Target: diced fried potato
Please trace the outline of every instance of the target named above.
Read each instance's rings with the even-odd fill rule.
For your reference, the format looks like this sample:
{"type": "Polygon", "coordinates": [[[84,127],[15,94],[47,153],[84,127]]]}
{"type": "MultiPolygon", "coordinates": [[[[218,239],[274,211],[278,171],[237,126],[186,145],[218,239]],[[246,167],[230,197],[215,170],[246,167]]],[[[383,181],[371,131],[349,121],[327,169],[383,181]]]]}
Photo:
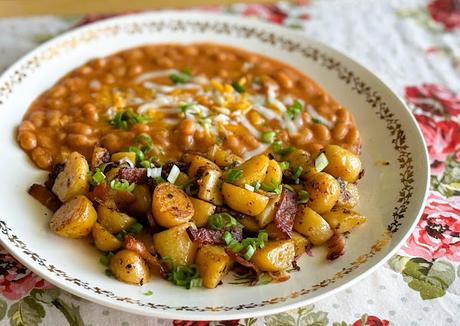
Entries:
{"type": "Polygon", "coordinates": [[[269,164],[267,169],[265,179],[264,177],[263,183],[270,185],[273,184],[273,185],[277,185],[281,184],[282,178],[282,170],[278,162],[274,160],[269,160],[269,164]]]}
{"type": "Polygon", "coordinates": [[[358,205],[359,203],[359,194],[357,185],[352,183],[348,183],[345,185],[345,189],[341,189],[341,193],[338,200],[336,205],[339,206],[347,208],[352,208],[358,205]]]}
{"type": "Polygon", "coordinates": [[[215,162],[219,167],[223,168],[231,165],[236,163],[239,164],[243,162],[242,158],[232,153],[231,151],[222,149],[217,145],[213,145],[210,150],[209,150],[207,155],[209,159],[215,162]]]}
{"type": "Polygon", "coordinates": [[[118,152],[111,155],[111,161],[114,162],[120,161],[120,160],[124,158],[129,160],[133,163],[136,163],[136,153],[132,152],[118,152]]]}
{"type": "Polygon", "coordinates": [[[270,198],[267,205],[263,211],[254,218],[258,221],[258,223],[260,228],[264,227],[271,222],[274,218],[276,210],[276,205],[280,199],[281,197],[279,196],[275,196],[277,197],[270,198]]]}
{"type": "Polygon", "coordinates": [[[275,272],[282,271],[288,269],[291,265],[295,257],[295,248],[293,240],[281,240],[279,241],[270,241],[266,242],[264,248],[257,249],[251,259],[251,260],[260,270],[270,272],[275,272]]]}
{"type": "Polygon", "coordinates": [[[194,214],[194,209],[190,199],[186,193],[172,184],[168,183],[160,183],[154,190],[152,202],[152,212],[156,222],[160,225],[168,228],[188,222],[194,214]]]}
{"type": "Polygon", "coordinates": [[[120,171],[120,167],[114,167],[116,168],[112,168],[106,173],[105,173],[107,181],[112,181],[113,179],[117,178],[119,171],[120,171]]]}
{"type": "Polygon", "coordinates": [[[362,168],[361,162],[358,156],[351,152],[339,146],[335,145],[325,145],[325,154],[329,162],[324,171],[328,173],[337,178],[340,177],[344,180],[351,183],[355,182],[358,178],[362,168]]]}
{"type": "Polygon", "coordinates": [[[88,163],[85,157],[77,152],[72,152],[67,159],[63,170],[58,175],[53,186],[52,190],[63,203],[78,195],[85,195],[89,190],[89,176],[88,178],[89,168],[88,163]]]}
{"type": "Polygon", "coordinates": [[[269,164],[269,159],[267,155],[258,155],[251,158],[240,165],[234,168],[234,170],[238,170],[242,171],[242,175],[234,181],[232,183],[238,186],[243,186],[247,184],[251,185],[257,182],[262,182],[266,175],[269,164]]]}
{"type": "Polygon", "coordinates": [[[178,265],[188,265],[193,263],[194,261],[197,249],[197,244],[191,241],[186,231],[187,227],[197,227],[192,223],[185,223],[160,232],[153,235],[154,245],[155,248],[162,258],[169,257],[178,265]]]}
{"type": "Polygon", "coordinates": [[[245,215],[241,217],[239,217],[237,218],[238,222],[244,226],[244,227],[247,231],[256,233],[257,232],[261,229],[260,228],[257,222],[254,218],[254,217],[249,216],[245,215]]]}
{"type": "Polygon", "coordinates": [[[222,188],[222,194],[227,205],[231,208],[237,211],[251,216],[255,216],[259,214],[264,210],[268,203],[269,199],[268,197],[259,194],[237,186],[227,183],[223,183],[222,188]]]}
{"type": "Polygon", "coordinates": [[[118,239],[107,230],[99,223],[95,223],[92,229],[92,236],[94,240],[94,243],[97,249],[107,252],[108,251],[114,251],[120,248],[122,244],[120,240],[118,239]]]}
{"type": "Polygon", "coordinates": [[[198,171],[201,170],[215,170],[220,171],[220,168],[213,162],[200,155],[191,155],[190,160],[190,165],[188,170],[188,174],[191,178],[196,176],[198,171]]]}
{"type": "Polygon", "coordinates": [[[324,243],[332,237],[334,233],[329,225],[326,220],[313,210],[307,206],[303,205],[300,205],[295,219],[294,226],[294,230],[305,236],[315,245],[320,245],[324,243]]]}
{"type": "Polygon", "coordinates": [[[194,198],[190,198],[191,201],[194,208],[194,214],[192,218],[192,220],[195,224],[197,227],[201,227],[206,226],[208,221],[208,217],[213,214],[216,208],[216,206],[208,202],[198,199],[194,198]]]}
{"type": "Polygon", "coordinates": [[[282,232],[279,228],[277,228],[273,222],[272,222],[265,226],[265,229],[268,235],[269,239],[275,240],[279,240],[286,239],[286,234],[282,232]]]}
{"type": "Polygon", "coordinates": [[[338,182],[335,178],[328,174],[323,172],[318,173],[314,174],[308,176],[305,183],[306,190],[309,194],[308,206],[320,214],[330,211],[337,201],[340,195],[340,187],[338,182]]]}
{"type": "Polygon", "coordinates": [[[205,169],[201,177],[197,181],[198,187],[198,191],[197,196],[201,199],[212,203],[219,206],[223,204],[223,199],[222,194],[220,190],[222,183],[221,177],[223,172],[211,169],[205,169]]]}
{"type": "Polygon", "coordinates": [[[136,216],[143,216],[147,214],[151,209],[151,205],[152,195],[147,185],[137,184],[132,192],[136,199],[129,207],[129,212],[136,216]]]}
{"type": "Polygon", "coordinates": [[[230,258],[222,247],[218,246],[211,245],[207,245],[200,248],[198,252],[196,258],[196,264],[203,283],[202,283],[205,288],[215,288],[219,283],[222,279],[225,274],[227,273],[231,263],[231,259],[230,258]]]}
{"type": "Polygon", "coordinates": [[[119,280],[128,283],[133,284],[137,284],[141,285],[146,283],[150,278],[150,272],[149,268],[146,263],[140,255],[135,252],[130,250],[125,249],[118,252],[111,258],[110,263],[110,268],[114,276],[119,280]]]}
{"type": "Polygon", "coordinates": [[[62,237],[73,238],[81,238],[87,236],[90,232],[97,219],[97,214],[90,200],[86,197],[80,194],[62,205],[53,215],[50,220],[49,225],[51,230],[62,237]]]}
{"type": "Polygon", "coordinates": [[[185,173],[183,172],[179,172],[179,174],[177,178],[174,183],[175,185],[180,186],[186,183],[190,180],[189,176],[185,173]]]}
{"type": "Polygon", "coordinates": [[[294,231],[291,236],[291,240],[294,242],[295,248],[295,256],[297,257],[301,255],[306,252],[306,248],[308,247],[310,243],[308,239],[299,233],[298,233],[294,231]]]}
{"type": "Polygon", "coordinates": [[[349,231],[353,228],[357,226],[366,222],[367,218],[360,214],[347,208],[341,207],[334,207],[331,211],[323,215],[323,217],[329,224],[333,230],[337,233],[343,233],[349,231]]]}
{"type": "Polygon", "coordinates": [[[291,169],[295,169],[299,167],[302,167],[302,175],[308,175],[312,168],[314,168],[310,153],[304,150],[300,149],[295,149],[295,150],[285,156],[284,159],[285,160],[289,162],[289,166],[291,169]]]}
{"type": "Polygon", "coordinates": [[[114,234],[121,232],[123,230],[125,230],[136,222],[134,218],[113,208],[110,208],[104,205],[99,205],[97,211],[98,216],[97,219],[100,224],[111,233],[114,234]]]}

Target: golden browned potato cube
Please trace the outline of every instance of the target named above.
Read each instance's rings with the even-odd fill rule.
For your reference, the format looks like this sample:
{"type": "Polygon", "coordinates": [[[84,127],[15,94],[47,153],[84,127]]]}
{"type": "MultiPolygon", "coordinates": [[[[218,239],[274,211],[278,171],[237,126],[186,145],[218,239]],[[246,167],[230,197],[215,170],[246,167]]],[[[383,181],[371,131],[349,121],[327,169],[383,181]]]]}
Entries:
{"type": "Polygon", "coordinates": [[[341,207],[334,207],[331,211],[323,215],[324,219],[328,222],[332,229],[337,233],[343,233],[349,231],[353,228],[357,226],[366,222],[367,218],[360,214],[347,208],[341,207]]]}
{"type": "Polygon", "coordinates": [[[222,183],[221,177],[223,172],[219,171],[210,169],[205,169],[201,177],[197,181],[198,187],[198,191],[197,196],[203,200],[219,206],[223,204],[223,199],[222,194],[220,190],[222,183]]]}
{"type": "Polygon", "coordinates": [[[329,225],[326,220],[313,210],[305,205],[300,205],[295,219],[294,226],[294,230],[305,236],[315,245],[320,245],[324,243],[332,237],[334,233],[329,225]]]}
{"type": "Polygon", "coordinates": [[[355,182],[358,178],[362,168],[361,162],[358,156],[351,152],[339,146],[335,145],[325,145],[325,154],[329,162],[324,171],[328,173],[337,178],[340,177],[344,180],[351,183],[355,182]]]}
{"type": "Polygon", "coordinates": [[[107,230],[99,223],[95,223],[92,229],[92,234],[96,248],[102,251],[114,251],[120,248],[122,244],[120,240],[118,239],[107,230]]]}
{"type": "Polygon", "coordinates": [[[191,155],[190,161],[190,165],[188,171],[188,175],[191,177],[195,177],[197,174],[198,170],[213,170],[220,171],[220,168],[213,162],[200,155],[191,155]]]}
{"type": "Polygon", "coordinates": [[[274,160],[269,160],[269,163],[263,183],[270,185],[277,185],[281,184],[282,178],[282,170],[278,162],[274,160]]]}
{"type": "Polygon", "coordinates": [[[242,171],[242,175],[231,183],[238,186],[243,186],[246,184],[251,185],[257,182],[262,182],[266,175],[269,164],[269,159],[267,155],[258,155],[251,158],[240,165],[234,168],[234,170],[238,170],[242,171]]]}
{"type": "Polygon", "coordinates": [[[136,216],[144,216],[150,211],[151,207],[152,195],[147,185],[137,184],[132,192],[136,199],[129,207],[129,212],[136,216]]]}
{"type": "Polygon", "coordinates": [[[298,233],[294,231],[291,236],[291,240],[294,242],[295,248],[295,255],[296,257],[300,256],[304,253],[306,252],[306,248],[309,247],[310,243],[308,239],[299,233],[298,233]]]}
{"type": "Polygon", "coordinates": [[[359,193],[358,188],[356,184],[348,183],[346,183],[345,188],[346,189],[341,189],[341,193],[339,197],[338,201],[336,205],[339,206],[347,208],[352,208],[358,205],[359,203],[359,193]]]}
{"type": "Polygon", "coordinates": [[[243,162],[242,158],[232,153],[231,151],[222,149],[217,145],[213,145],[210,150],[209,150],[207,155],[209,159],[215,162],[219,167],[223,168],[231,165],[237,163],[239,164],[243,162]]]}
{"type": "Polygon", "coordinates": [[[258,223],[260,228],[262,228],[273,221],[276,210],[276,205],[280,199],[282,197],[278,196],[275,196],[277,197],[270,198],[267,205],[263,211],[254,218],[258,221],[258,223]]]}
{"type": "Polygon", "coordinates": [[[63,170],[57,176],[53,186],[52,190],[63,203],[78,195],[85,195],[89,190],[89,166],[85,157],[77,152],[72,152],[67,159],[63,170]]]}
{"type": "Polygon", "coordinates": [[[160,232],[153,235],[154,245],[155,248],[162,258],[169,257],[178,265],[191,265],[194,261],[197,249],[197,244],[191,241],[186,231],[187,227],[197,227],[192,223],[185,223],[160,232]]]}
{"type": "Polygon", "coordinates": [[[132,225],[137,221],[132,217],[115,209],[108,207],[104,205],[99,205],[97,211],[98,216],[97,219],[100,224],[108,231],[113,234],[118,233],[126,229],[132,225]]]}
{"type": "Polygon", "coordinates": [[[132,152],[118,152],[111,155],[111,161],[114,162],[120,161],[122,159],[127,159],[131,161],[132,163],[136,163],[136,153],[132,152]]]}
{"type": "Polygon", "coordinates": [[[243,217],[238,217],[237,219],[239,223],[243,225],[245,229],[251,232],[257,232],[261,229],[260,228],[257,221],[253,217],[245,215],[241,216],[243,217]]]}
{"type": "Polygon", "coordinates": [[[227,273],[229,269],[231,262],[230,258],[222,247],[218,246],[211,245],[207,245],[200,248],[198,252],[196,258],[196,264],[201,278],[203,286],[207,288],[215,288],[227,273]]]}
{"type": "Polygon", "coordinates": [[[191,201],[194,208],[194,214],[192,218],[192,220],[195,224],[197,227],[201,227],[206,226],[208,221],[208,217],[213,214],[216,208],[216,206],[212,204],[202,200],[194,198],[190,198],[191,201]]]}
{"type": "Polygon", "coordinates": [[[143,258],[135,252],[130,250],[125,249],[118,252],[111,258],[110,263],[110,268],[114,276],[119,280],[128,283],[133,284],[137,284],[141,285],[146,283],[150,278],[150,272],[149,268],[143,258]]]}
{"type": "Polygon", "coordinates": [[[330,211],[337,201],[340,195],[340,187],[338,182],[335,178],[328,174],[323,172],[319,172],[308,176],[305,183],[306,190],[309,194],[308,206],[320,214],[330,211]]]}
{"type": "Polygon", "coordinates": [[[176,187],[175,185],[165,182],[160,184],[155,188],[152,201],[152,212],[156,222],[160,225],[168,228],[188,222],[194,214],[194,209],[191,201],[187,194],[182,190],[176,187]]]}
{"type": "Polygon", "coordinates": [[[304,150],[299,149],[295,149],[295,150],[290,153],[289,153],[283,158],[284,160],[289,162],[289,166],[291,169],[295,169],[299,167],[302,167],[302,175],[305,175],[309,173],[312,169],[313,168],[314,170],[313,162],[310,153],[304,150]]]}
{"type": "Polygon", "coordinates": [[[275,272],[282,271],[288,269],[291,265],[295,257],[295,248],[293,240],[280,240],[278,241],[270,241],[266,242],[264,248],[257,249],[251,259],[251,260],[260,270],[270,272],[275,272]]]}
{"type": "Polygon", "coordinates": [[[81,238],[87,236],[90,232],[97,219],[97,214],[90,200],[86,197],[82,195],[79,195],[62,205],[53,215],[50,220],[49,225],[51,230],[62,237],[73,238],[81,238]]]}
{"type": "Polygon", "coordinates": [[[255,216],[259,214],[264,210],[268,203],[269,199],[268,197],[262,195],[248,190],[228,183],[223,183],[222,188],[222,194],[224,198],[225,203],[231,208],[237,211],[251,216],[255,216]]]}
{"type": "Polygon", "coordinates": [[[111,181],[115,179],[118,176],[120,169],[119,167],[114,167],[116,168],[112,168],[105,173],[107,182],[108,181],[111,181]]]}

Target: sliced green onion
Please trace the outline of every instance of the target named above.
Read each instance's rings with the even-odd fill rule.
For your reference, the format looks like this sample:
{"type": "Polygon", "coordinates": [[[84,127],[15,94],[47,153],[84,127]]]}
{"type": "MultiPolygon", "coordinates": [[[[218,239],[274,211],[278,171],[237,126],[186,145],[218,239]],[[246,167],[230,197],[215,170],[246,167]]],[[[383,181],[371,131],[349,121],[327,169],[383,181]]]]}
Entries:
{"type": "Polygon", "coordinates": [[[235,241],[231,233],[227,231],[225,231],[222,237],[222,240],[228,245],[234,241],[235,241]]]}
{"type": "Polygon", "coordinates": [[[305,204],[306,203],[309,201],[309,194],[308,192],[304,190],[300,190],[297,194],[298,195],[298,199],[297,202],[301,204],[305,204]]]}
{"type": "Polygon", "coordinates": [[[202,285],[202,279],[200,278],[195,278],[190,280],[190,288],[193,287],[201,287],[202,285]]]}
{"type": "Polygon", "coordinates": [[[293,187],[292,186],[287,184],[283,184],[283,188],[285,188],[293,192],[295,191],[293,187]]]}
{"type": "Polygon", "coordinates": [[[143,161],[145,157],[145,156],[142,150],[139,148],[135,146],[130,146],[128,149],[129,152],[134,152],[136,155],[136,161],[139,162],[143,161]]]}
{"type": "Polygon", "coordinates": [[[104,272],[106,276],[111,277],[113,277],[113,273],[110,269],[106,269],[104,272]]]}
{"type": "Polygon", "coordinates": [[[225,228],[237,227],[241,227],[241,226],[235,218],[231,215],[227,213],[218,213],[216,214],[210,215],[208,218],[208,226],[213,229],[218,230],[225,228]]]}
{"type": "Polygon", "coordinates": [[[289,163],[288,161],[284,161],[279,163],[281,169],[284,171],[288,169],[290,164],[289,163]]]}
{"type": "Polygon", "coordinates": [[[253,186],[254,188],[254,192],[256,192],[260,189],[261,185],[262,184],[258,181],[256,182],[255,182],[253,186]]]}
{"type": "Polygon", "coordinates": [[[180,169],[175,165],[173,165],[169,174],[167,178],[167,181],[173,184],[174,184],[178,177],[180,173],[180,169]]]}
{"type": "Polygon", "coordinates": [[[145,296],[149,296],[153,295],[153,291],[151,290],[149,290],[143,293],[145,296]]]}
{"type": "Polygon", "coordinates": [[[249,260],[251,259],[254,254],[256,249],[251,245],[250,245],[246,247],[246,251],[244,255],[243,256],[244,259],[249,260]]]}
{"type": "Polygon", "coordinates": [[[301,175],[302,171],[303,171],[303,167],[301,166],[297,166],[294,171],[293,175],[293,179],[296,180],[298,180],[301,175]]]}
{"type": "Polygon", "coordinates": [[[153,141],[151,137],[149,135],[145,134],[139,134],[134,138],[134,142],[139,143],[145,145],[150,148],[153,146],[153,141]]]}
{"type": "Polygon", "coordinates": [[[131,184],[126,180],[122,180],[114,179],[110,182],[110,187],[115,190],[119,191],[123,191],[132,192],[136,186],[135,183],[131,184]]]}
{"type": "Polygon", "coordinates": [[[225,176],[225,181],[230,183],[234,182],[238,179],[243,175],[243,171],[238,169],[228,169],[225,176]]]}
{"type": "Polygon", "coordinates": [[[184,103],[186,104],[182,104],[179,106],[179,110],[180,109],[182,113],[186,113],[186,112],[194,107],[195,103],[184,103]]]}
{"type": "Polygon", "coordinates": [[[147,171],[147,176],[153,178],[161,177],[162,169],[161,167],[157,168],[153,167],[155,168],[148,168],[147,171]]]}
{"type": "Polygon", "coordinates": [[[109,252],[107,253],[102,254],[99,260],[100,263],[105,266],[109,266],[111,258],[115,255],[111,252],[109,252]]]}
{"type": "Polygon", "coordinates": [[[121,112],[118,112],[112,119],[108,121],[110,125],[111,125],[116,128],[121,129],[128,129],[131,125],[141,123],[146,123],[149,119],[148,117],[141,114],[137,114],[133,112],[131,108],[128,108],[121,112]]]}
{"type": "Polygon", "coordinates": [[[315,160],[315,169],[319,172],[323,171],[327,166],[329,163],[327,158],[325,154],[323,153],[321,153],[315,160]]]}
{"type": "Polygon", "coordinates": [[[161,176],[153,178],[157,184],[163,183],[167,181],[162,177],[161,176]]]}
{"type": "Polygon", "coordinates": [[[128,226],[127,232],[137,234],[141,232],[143,228],[143,225],[139,223],[134,223],[134,224],[129,227],[128,226]]]}
{"type": "Polygon", "coordinates": [[[246,91],[244,86],[243,86],[237,82],[232,82],[231,85],[233,87],[236,92],[240,93],[244,93],[246,91]]]}
{"type": "Polygon", "coordinates": [[[189,68],[188,70],[187,68],[177,73],[174,73],[169,76],[172,82],[173,82],[176,84],[182,84],[186,83],[190,80],[191,76],[191,72],[189,68]]]}
{"type": "Polygon", "coordinates": [[[271,144],[275,141],[276,133],[273,131],[269,131],[267,132],[263,132],[261,136],[262,141],[265,143],[271,144]]]}
{"type": "Polygon", "coordinates": [[[236,241],[231,242],[228,246],[231,251],[235,252],[239,252],[243,250],[244,248],[242,244],[236,241]]]}
{"type": "Polygon", "coordinates": [[[246,190],[253,192],[255,191],[255,187],[249,184],[245,184],[244,187],[246,190]]]}
{"type": "Polygon", "coordinates": [[[312,122],[314,122],[316,124],[323,124],[324,126],[324,122],[321,120],[317,118],[312,118],[312,122]]]}
{"type": "Polygon", "coordinates": [[[93,185],[97,185],[105,181],[106,177],[104,173],[102,172],[100,168],[96,168],[95,172],[93,173],[91,178],[91,182],[93,185]]]}
{"type": "Polygon", "coordinates": [[[291,120],[293,120],[302,112],[303,108],[303,106],[301,102],[297,100],[295,100],[293,104],[289,106],[288,105],[287,111],[286,113],[291,120]]]}
{"type": "Polygon", "coordinates": [[[282,142],[278,140],[279,141],[275,141],[272,145],[272,149],[275,154],[284,155],[285,155],[293,151],[294,149],[294,148],[290,146],[285,148],[283,148],[283,146],[282,142]]]}

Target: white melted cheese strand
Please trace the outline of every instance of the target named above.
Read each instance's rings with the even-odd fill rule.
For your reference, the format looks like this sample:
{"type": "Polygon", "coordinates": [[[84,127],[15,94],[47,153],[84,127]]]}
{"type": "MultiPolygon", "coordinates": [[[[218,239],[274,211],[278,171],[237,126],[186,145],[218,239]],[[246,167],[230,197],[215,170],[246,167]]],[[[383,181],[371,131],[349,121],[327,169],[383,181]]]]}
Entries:
{"type": "Polygon", "coordinates": [[[268,120],[275,120],[282,121],[281,115],[273,110],[263,106],[253,106],[253,110],[254,109],[268,120]]]}
{"type": "Polygon", "coordinates": [[[260,146],[255,149],[251,151],[248,151],[243,154],[243,158],[246,160],[254,156],[264,153],[271,145],[269,144],[261,144],[260,146]]]}
{"type": "Polygon", "coordinates": [[[285,114],[283,115],[284,121],[284,123],[287,130],[290,136],[294,136],[294,135],[298,134],[298,129],[297,127],[287,114],[285,114]]]}
{"type": "Polygon", "coordinates": [[[143,114],[148,111],[158,109],[159,107],[170,106],[177,106],[180,104],[177,100],[172,97],[168,96],[158,96],[155,100],[148,102],[145,103],[137,108],[137,112],[140,114],[143,114]]]}
{"type": "Polygon", "coordinates": [[[138,76],[134,81],[136,83],[141,83],[147,80],[156,78],[160,77],[169,76],[172,74],[175,74],[180,73],[175,69],[167,69],[165,70],[159,70],[146,72],[138,76]]]}
{"type": "Polygon", "coordinates": [[[239,115],[239,119],[241,123],[252,135],[258,139],[260,139],[261,135],[261,134],[249,121],[244,114],[239,115]]]}
{"type": "Polygon", "coordinates": [[[180,84],[172,86],[163,85],[147,81],[143,83],[144,88],[150,89],[154,89],[161,92],[165,93],[169,93],[179,89],[187,90],[200,89],[201,87],[200,85],[192,84],[180,84]]]}
{"type": "Polygon", "coordinates": [[[316,119],[329,128],[329,129],[333,127],[333,123],[322,116],[314,109],[314,107],[309,104],[308,103],[306,107],[308,112],[312,118],[312,119],[316,119]]]}

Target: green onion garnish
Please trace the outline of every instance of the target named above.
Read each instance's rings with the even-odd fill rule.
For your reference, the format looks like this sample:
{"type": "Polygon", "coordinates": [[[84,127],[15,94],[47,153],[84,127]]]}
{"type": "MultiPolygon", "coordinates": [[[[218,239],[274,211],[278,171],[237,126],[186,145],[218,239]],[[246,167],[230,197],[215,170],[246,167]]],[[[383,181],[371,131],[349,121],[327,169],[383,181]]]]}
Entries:
{"type": "Polygon", "coordinates": [[[271,144],[275,141],[276,133],[273,131],[269,131],[267,132],[263,132],[261,136],[262,141],[265,143],[271,144]]]}
{"type": "Polygon", "coordinates": [[[143,225],[139,223],[134,223],[134,224],[127,228],[127,232],[135,234],[137,234],[141,232],[143,228],[143,225]]]}
{"type": "Polygon", "coordinates": [[[234,182],[238,179],[243,175],[243,171],[238,169],[229,169],[226,173],[225,177],[225,181],[230,183],[234,182]]]}
{"type": "Polygon", "coordinates": [[[249,191],[254,192],[255,190],[254,186],[253,186],[249,184],[244,184],[244,188],[249,191]]]}
{"type": "Polygon", "coordinates": [[[261,189],[268,192],[274,192],[278,194],[281,192],[281,184],[272,179],[271,182],[272,183],[262,183],[261,185],[261,189]]]}
{"type": "Polygon", "coordinates": [[[272,145],[272,149],[275,154],[284,155],[285,155],[293,151],[294,149],[294,148],[290,146],[285,148],[283,148],[282,142],[278,140],[279,141],[275,141],[272,145]]]}
{"type": "Polygon", "coordinates": [[[186,113],[188,110],[192,109],[192,107],[196,104],[194,103],[184,103],[186,104],[182,104],[179,106],[179,110],[180,109],[182,113],[186,113]]]}
{"type": "Polygon", "coordinates": [[[99,260],[100,263],[105,266],[109,266],[111,258],[115,255],[111,252],[107,252],[107,253],[102,254],[99,260]]]}
{"type": "Polygon", "coordinates": [[[180,169],[175,165],[173,165],[167,178],[167,181],[173,184],[175,183],[180,173],[180,169]]]}
{"type": "Polygon", "coordinates": [[[245,91],[245,87],[240,84],[239,83],[234,81],[234,82],[231,83],[232,88],[233,87],[236,92],[240,93],[244,93],[245,91]]]}
{"type": "Polygon", "coordinates": [[[222,237],[222,238],[227,245],[228,245],[234,241],[235,241],[231,233],[227,231],[225,231],[222,237]]]}
{"type": "Polygon", "coordinates": [[[256,249],[251,245],[250,245],[246,247],[246,251],[244,255],[243,256],[244,259],[249,260],[251,259],[254,254],[256,249]]]}
{"type": "Polygon", "coordinates": [[[288,169],[290,164],[289,163],[288,161],[282,161],[284,162],[279,162],[280,168],[281,166],[282,171],[284,171],[288,169]]]}
{"type": "Polygon", "coordinates": [[[321,120],[317,118],[312,118],[312,122],[316,124],[323,124],[324,126],[324,122],[321,120]]]}
{"type": "Polygon", "coordinates": [[[225,228],[229,228],[237,226],[238,227],[242,227],[235,218],[231,215],[227,213],[218,213],[216,214],[210,215],[208,218],[208,226],[213,229],[218,230],[224,229],[225,228]]]}
{"type": "Polygon", "coordinates": [[[135,186],[135,184],[128,184],[130,183],[126,180],[121,180],[115,179],[110,182],[110,187],[115,190],[120,191],[124,191],[131,192],[134,190],[135,186]]]}
{"type": "Polygon", "coordinates": [[[177,73],[174,73],[169,76],[172,82],[173,82],[176,84],[182,84],[186,83],[190,80],[191,76],[191,70],[186,68],[177,73]]]}
{"type": "Polygon", "coordinates": [[[293,173],[293,177],[292,177],[294,180],[297,185],[299,182],[299,177],[300,177],[303,170],[303,167],[301,166],[297,166],[294,171],[293,173]]]}
{"type": "Polygon", "coordinates": [[[239,252],[244,249],[243,245],[240,243],[236,241],[235,241],[233,242],[232,242],[228,245],[229,249],[233,251],[234,252],[239,252]]]}
{"type": "Polygon", "coordinates": [[[285,188],[293,192],[295,192],[294,188],[290,185],[286,184],[283,184],[283,188],[285,188]]]}
{"type": "Polygon", "coordinates": [[[109,124],[116,128],[121,129],[127,129],[131,126],[130,125],[148,122],[149,118],[148,117],[141,114],[137,114],[133,112],[131,108],[128,108],[121,112],[118,112],[110,121],[109,119],[109,124]]]}
{"type": "Polygon", "coordinates": [[[291,120],[293,120],[302,112],[303,108],[303,106],[301,102],[297,100],[295,100],[292,105],[288,106],[287,111],[286,113],[291,120]]]}
{"type": "Polygon", "coordinates": [[[300,190],[297,194],[298,195],[298,199],[297,202],[301,204],[305,204],[306,203],[309,201],[309,194],[308,192],[304,190],[300,190]]]}
{"type": "Polygon", "coordinates": [[[146,291],[145,293],[142,293],[146,296],[150,296],[153,295],[153,291],[151,290],[146,291]]]}
{"type": "Polygon", "coordinates": [[[254,190],[252,191],[256,192],[260,189],[261,185],[262,184],[258,181],[253,184],[254,190]]]}
{"type": "Polygon", "coordinates": [[[168,281],[169,281],[176,285],[185,287],[185,288],[189,289],[193,287],[201,286],[201,280],[199,277],[198,269],[195,265],[185,266],[176,266],[172,262],[172,267],[169,271],[167,277],[168,281]]]}
{"type": "Polygon", "coordinates": [[[323,153],[321,153],[315,160],[315,169],[319,172],[323,171],[327,166],[329,163],[327,158],[325,154],[323,153]]]}
{"type": "Polygon", "coordinates": [[[96,168],[93,174],[92,175],[91,180],[91,184],[96,185],[97,185],[103,182],[106,178],[106,177],[103,172],[102,172],[100,168],[96,168]]]}
{"type": "Polygon", "coordinates": [[[131,146],[128,148],[128,152],[134,152],[136,155],[136,161],[139,162],[144,161],[145,156],[143,151],[139,148],[135,146],[131,146]]]}

